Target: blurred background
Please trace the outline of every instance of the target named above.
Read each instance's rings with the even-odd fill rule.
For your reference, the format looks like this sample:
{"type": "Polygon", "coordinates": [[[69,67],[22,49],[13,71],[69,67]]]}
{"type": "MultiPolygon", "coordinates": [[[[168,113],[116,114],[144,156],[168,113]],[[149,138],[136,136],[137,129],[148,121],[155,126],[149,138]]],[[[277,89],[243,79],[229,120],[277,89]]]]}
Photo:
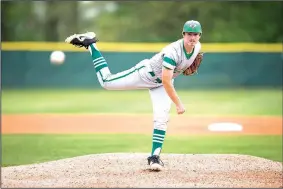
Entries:
{"type": "Polygon", "coordinates": [[[204,43],[211,42],[222,43],[226,42],[281,43],[283,30],[282,21],[282,2],[218,2],[192,1],[188,2],[160,1],[137,1],[135,2],[127,1],[34,1],[27,2],[9,1],[11,2],[2,1],[2,9],[1,14],[2,18],[1,25],[2,30],[1,35],[2,41],[63,41],[71,33],[89,31],[95,31],[103,42],[172,42],[181,36],[182,27],[185,21],[193,19],[201,22],[204,34],[201,40],[204,43]]]}
{"type": "MultiPolygon", "coordinates": [[[[90,31],[95,32],[100,40],[98,46],[109,65],[111,72],[115,73],[130,68],[143,59],[151,57],[168,44],[181,38],[183,25],[188,20],[198,20],[202,26],[203,34],[201,38],[202,50],[205,54],[197,75],[190,77],[181,76],[175,80],[176,89],[187,109],[187,116],[214,116],[219,117],[232,116],[275,117],[278,121],[274,124],[268,121],[264,122],[266,130],[280,127],[282,123],[282,37],[283,31],[282,12],[283,2],[275,1],[225,2],[219,1],[73,1],[1,1],[1,72],[3,152],[3,162],[5,166],[41,161],[90,153],[133,151],[149,152],[151,147],[151,127],[152,105],[147,91],[104,91],[98,83],[89,52],[85,49],[79,49],[63,42],[68,35],[90,31]],[[26,128],[32,123],[36,123],[38,127],[44,126],[42,132],[51,130],[45,129],[55,122],[48,122],[46,117],[34,118],[24,116],[33,115],[58,115],[63,118],[67,113],[74,117],[86,113],[95,116],[102,114],[110,116],[101,118],[103,123],[98,123],[96,118],[83,122],[78,128],[88,124],[96,128],[108,128],[111,133],[110,124],[127,124],[127,118],[117,121],[112,114],[133,114],[138,117],[143,114],[148,116],[149,122],[143,126],[149,128],[147,136],[132,135],[128,136],[88,136],[15,135],[23,132],[34,133],[26,128]],[[50,62],[50,56],[53,51],[62,51],[65,56],[64,63],[56,64],[50,62]],[[128,137],[131,143],[124,141],[128,137]]],[[[262,136],[242,136],[246,138],[228,138],[182,137],[171,138],[170,133],[163,152],[190,153],[243,153],[256,155],[282,161],[282,135],[262,136]],[[187,144],[180,148],[180,142],[187,144]]],[[[57,128],[68,128],[68,123],[56,118],[57,128]]],[[[190,134],[192,125],[188,125],[186,132],[190,134]]],[[[175,116],[175,107],[171,113],[175,116]]],[[[257,125],[250,120],[249,124],[257,125]]]]}
{"type": "Polygon", "coordinates": [[[66,37],[75,33],[82,33],[88,31],[94,31],[100,39],[100,49],[108,62],[113,73],[128,69],[144,58],[149,58],[169,43],[177,40],[182,37],[181,33],[183,25],[187,20],[199,20],[203,27],[202,49],[205,53],[204,63],[199,70],[199,75],[189,78],[180,77],[176,82],[176,86],[181,88],[234,87],[282,87],[282,35],[283,31],[282,18],[282,2],[204,2],[139,1],[135,2],[125,1],[99,1],[95,2],[87,1],[31,1],[27,2],[11,1],[3,1],[2,6],[1,34],[2,42],[2,87],[80,87],[91,87],[100,88],[95,75],[91,66],[90,58],[87,51],[70,47],[63,43],[66,37]],[[51,52],[57,50],[61,50],[66,53],[66,60],[64,65],[57,67],[50,65],[49,56],[51,52]],[[134,49],[131,45],[136,45],[134,49]],[[44,73],[40,72],[44,68],[44,73]]]}

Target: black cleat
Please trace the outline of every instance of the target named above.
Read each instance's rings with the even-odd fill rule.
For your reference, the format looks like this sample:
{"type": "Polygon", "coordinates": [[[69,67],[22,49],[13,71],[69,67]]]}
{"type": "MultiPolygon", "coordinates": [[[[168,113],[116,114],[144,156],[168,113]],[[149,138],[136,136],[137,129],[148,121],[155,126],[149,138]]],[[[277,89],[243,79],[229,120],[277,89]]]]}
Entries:
{"type": "Polygon", "coordinates": [[[164,166],[164,163],[163,163],[158,155],[153,155],[147,158],[148,162],[148,165],[150,165],[150,169],[154,171],[161,171],[163,166],[164,166]]]}
{"type": "Polygon", "coordinates": [[[93,32],[86,32],[88,33],[79,34],[75,34],[70,36],[66,38],[65,42],[66,42],[78,47],[85,47],[87,50],[90,44],[95,43],[99,40],[96,38],[96,34],[93,32]]]}

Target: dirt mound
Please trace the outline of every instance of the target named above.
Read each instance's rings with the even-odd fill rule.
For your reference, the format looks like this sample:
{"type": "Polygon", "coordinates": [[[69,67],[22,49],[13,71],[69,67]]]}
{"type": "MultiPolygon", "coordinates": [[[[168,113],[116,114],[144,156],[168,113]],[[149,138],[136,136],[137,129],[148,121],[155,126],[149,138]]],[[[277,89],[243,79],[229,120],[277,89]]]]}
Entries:
{"type": "Polygon", "coordinates": [[[108,154],[101,154],[82,156],[37,164],[6,167],[2,168],[2,177],[1,181],[2,187],[8,188],[9,187],[25,188],[38,187],[102,187],[132,187],[136,188],[145,187],[220,187],[282,187],[282,163],[269,160],[253,156],[229,154],[225,155],[207,154],[162,154],[161,158],[165,165],[163,171],[159,172],[151,172],[148,168],[146,159],[149,154],[141,153],[110,153],[108,154]]]}

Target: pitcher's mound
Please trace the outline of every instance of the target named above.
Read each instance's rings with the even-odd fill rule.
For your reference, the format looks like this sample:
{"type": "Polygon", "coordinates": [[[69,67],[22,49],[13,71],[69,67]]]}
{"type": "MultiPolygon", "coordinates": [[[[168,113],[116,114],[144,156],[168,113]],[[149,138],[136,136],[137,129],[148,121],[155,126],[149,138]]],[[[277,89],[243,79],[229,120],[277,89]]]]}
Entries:
{"type": "Polygon", "coordinates": [[[26,188],[37,187],[100,187],[100,188],[107,187],[132,187],[137,188],[144,187],[161,187],[165,188],[172,187],[245,187],[249,188],[262,187],[282,187],[282,163],[256,157],[245,155],[237,155],[231,154],[227,155],[205,154],[162,154],[161,157],[165,165],[164,169],[160,172],[152,172],[148,170],[147,161],[148,154],[142,153],[110,153],[108,154],[100,154],[83,156],[37,164],[8,167],[2,168],[2,187],[26,188]]]}

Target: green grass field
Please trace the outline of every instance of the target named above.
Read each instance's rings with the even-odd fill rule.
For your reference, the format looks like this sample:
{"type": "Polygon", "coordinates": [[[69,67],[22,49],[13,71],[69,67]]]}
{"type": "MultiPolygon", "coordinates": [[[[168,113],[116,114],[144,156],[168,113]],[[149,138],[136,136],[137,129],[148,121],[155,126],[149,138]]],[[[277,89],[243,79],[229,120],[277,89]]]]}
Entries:
{"type": "MultiPolygon", "coordinates": [[[[148,90],[132,91],[117,91],[95,90],[2,90],[2,113],[8,114],[17,113],[151,113],[152,111],[152,107],[148,90]]],[[[257,89],[252,90],[242,89],[236,90],[205,90],[177,91],[187,110],[187,114],[194,115],[194,114],[201,115],[275,115],[282,116],[282,90],[270,89],[271,90],[257,89]]],[[[172,106],[171,112],[174,114],[176,109],[172,106]]]]}
{"type": "MultiPolygon", "coordinates": [[[[2,114],[31,113],[140,113],[151,114],[152,108],[148,91],[114,91],[92,90],[2,90],[2,114]]],[[[35,163],[82,155],[97,153],[128,152],[151,152],[151,132],[147,135],[98,135],[98,134],[86,135],[2,135],[2,166],[8,166],[35,163]]],[[[179,94],[187,109],[187,114],[198,115],[265,115],[282,116],[282,90],[271,90],[255,89],[251,90],[243,89],[237,90],[222,90],[212,91],[208,90],[196,91],[178,91],[179,94]]],[[[162,153],[207,153],[212,154],[217,153],[224,154],[231,153],[252,155],[282,162],[282,136],[181,136],[171,136],[167,134],[162,153]]],[[[175,115],[175,110],[173,107],[171,113],[175,115]]]]}
{"type": "MultiPolygon", "coordinates": [[[[2,156],[3,166],[26,164],[55,160],[64,158],[97,153],[128,152],[143,152],[147,153],[151,151],[151,135],[112,135],[107,135],[3,135],[2,142],[3,147],[2,152],[2,156]]],[[[196,136],[180,137],[168,135],[164,143],[163,153],[190,153],[197,154],[201,153],[210,154],[214,153],[227,154],[246,154],[271,159],[277,161],[282,161],[282,136],[224,136],[220,137],[216,136],[196,136]]]]}

